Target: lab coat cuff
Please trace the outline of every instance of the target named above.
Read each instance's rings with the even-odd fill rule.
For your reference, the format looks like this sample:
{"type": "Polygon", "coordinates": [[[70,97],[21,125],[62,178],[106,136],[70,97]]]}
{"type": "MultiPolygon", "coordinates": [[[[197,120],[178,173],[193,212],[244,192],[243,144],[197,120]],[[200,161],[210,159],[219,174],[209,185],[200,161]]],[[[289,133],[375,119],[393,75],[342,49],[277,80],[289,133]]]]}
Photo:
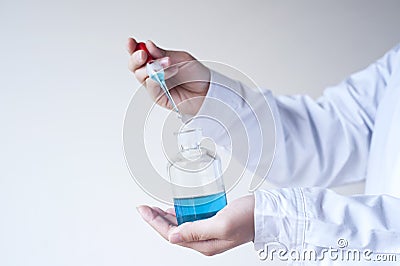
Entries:
{"type": "Polygon", "coordinates": [[[237,94],[232,91],[237,91],[240,86],[239,82],[221,74],[211,69],[210,74],[210,83],[209,90],[207,96],[218,99],[222,101],[234,109],[236,109],[242,100],[237,94]]]}
{"type": "Polygon", "coordinates": [[[273,245],[278,245],[277,249],[301,249],[304,243],[305,227],[306,217],[304,196],[301,189],[283,188],[284,189],[266,190],[256,190],[255,195],[254,224],[255,228],[254,245],[255,250],[260,251],[261,249],[265,250],[266,246],[273,245]]]}
{"type": "Polygon", "coordinates": [[[210,99],[218,100],[222,102],[235,110],[240,104],[242,100],[234,91],[241,85],[238,82],[223,75],[213,70],[210,70],[210,83],[209,88],[204,101],[197,114],[197,115],[201,115],[206,114],[210,111],[206,110],[211,106],[210,99]]]}
{"type": "Polygon", "coordinates": [[[219,110],[215,109],[219,107],[215,103],[220,100],[221,104],[227,105],[235,111],[237,111],[242,99],[234,91],[240,86],[239,82],[229,78],[213,70],[210,70],[211,75],[209,88],[203,103],[196,115],[197,118],[192,122],[192,126],[202,128],[202,133],[204,137],[208,137],[212,139],[220,146],[228,150],[231,150],[228,132],[226,130],[223,125],[216,123],[211,119],[207,119],[207,117],[213,117],[219,110]]]}

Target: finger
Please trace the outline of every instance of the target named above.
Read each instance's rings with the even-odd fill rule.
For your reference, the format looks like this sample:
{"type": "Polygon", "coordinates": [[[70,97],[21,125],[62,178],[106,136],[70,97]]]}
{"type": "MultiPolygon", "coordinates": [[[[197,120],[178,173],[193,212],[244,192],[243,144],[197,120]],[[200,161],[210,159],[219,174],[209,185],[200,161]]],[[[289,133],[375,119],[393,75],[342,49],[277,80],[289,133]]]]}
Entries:
{"type": "Polygon", "coordinates": [[[194,242],[207,240],[214,239],[218,239],[224,232],[222,216],[220,219],[221,220],[215,219],[217,217],[215,216],[208,219],[195,221],[193,222],[188,222],[184,223],[177,227],[172,231],[170,231],[168,238],[171,243],[194,242]]]}
{"type": "Polygon", "coordinates": [[[144,83],[149,76],[148,75],[145,67],[141,67],[141,68],[136,69],[134,72],[135,77],[140,83],[144,83]]]}
{"type": "Polygon", "coordinates": [[[169,221],[160,215],[159,214],[159,213],[148,206],[138,206],[137,209],[139,213],[146,222],[153,228],[164,238],[168,241],[168,236],[170,231],[176,227],[177,226],[173,224],[169,221]]]}
{"type": "Polygon", "coordinates": [[[147,78],[145,82],[145,85],[149,94],[152,98],[155,103],[163,107],[165,107],[171,109],[172,107],[169,102],[163,91],[159,85],[158,84],[158,83],[149,78],[147,78]]]}
{"type": "MultiPolygon", "coordinates": [[[[134,73],[137,80],[141,83],[142,83],[149,77],[147,72],[146,67],[142,66],[143,67],[138,68],[135,70],[133,70],[134,73]]],[[[164,57],[160,59],[158,59],[158,60],[163,68],[168,68],[170,65],[170,61],[169,57],[164,57]]],[[[165,78],[169,78],[170,75],[171,75],[169,70],[169,72],[165,71],[165,78]],[[168,74],[169,76],[167,76],[168,74]]],[[[134,58],[133,60],[135,60],[134,58]]]]}
{"type": "Polygon", "coordinates": [[[175,209],[173,208],[169,208],[165,210],[167,211],[166,212],[172,215],[176,216],[175,209]]]}
{"type": "Polygon", "coordinates": [[[165,66],[162,66],[166,69],[164,69],[165,75],[165,79],[167,80],[179,73],[179,67],[176,65],[171,65],[171,61],[169,59],[168,65],[164,67],[165,66]]]}
{"type": "Polygon", "coordinates": [[[176,226],[177,226],[177,221],[176,216],[169,213],[157,207],[152,207],[153,210],[159,213],[159,215],[160,215],[166,219],[172,224],[176,226]]]}
{"type": "Polygon", "coordinates": [[[143,50],[139,50],[134,52],[132,52],[134,53],[130,56],[128,64],[128,69],[133,72],[142,67],[145,63],[147,59],[147,54],[143,50]]]}
{"type": "Polygon", "coordinates": [[[127,50],[130,55],[133,53],[136,47],[137,43],[135,39],[133,38],[128,38],[127,45],[127,50]]]}
{"type": "Polygon", "coordinates": [[[176,65],[172,65],[172,62],[170,57],[163,57],[158,59],[157,59],[163,68],[164,72],[164,78],[165,80],[169,79],[173,76],[177,74],[179,70],[179,67],[176,65]]]}
{"type": "Polygon", "coordinates": [[[201,241],[197,242],[187,242],[179,243],[178,245],[195,250],[207,256],[212,256],[221,253],[230,249],[234,247],[234,243],[232,241],[216,239],[212,239],[212,240],[201,241]]]}
{"type": "Polygon", "coordinates": [[[146,41],[146,46],[151,55],[155,58],[165,57],[166,56],[166,52],[165,50],[160,48],[154,44],[151,40],[147,40],[149,41],[146,41]]]}

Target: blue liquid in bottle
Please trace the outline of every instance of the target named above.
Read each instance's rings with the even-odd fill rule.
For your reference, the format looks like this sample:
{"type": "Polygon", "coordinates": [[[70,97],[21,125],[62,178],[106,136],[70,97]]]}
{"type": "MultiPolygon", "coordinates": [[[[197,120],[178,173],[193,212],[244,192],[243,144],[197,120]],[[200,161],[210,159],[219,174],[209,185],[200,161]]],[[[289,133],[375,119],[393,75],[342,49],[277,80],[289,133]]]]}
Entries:
{"type": "Polygon", "coordinates": [[[209,218],[215,215],[221,209],[226,206],[227,202],[225,192],[199,197],[183,198],[174,198],[174,204],[177,221],[179,225],[185,222],[198,220],[205,219],[209,218]]]}
{"type": "Polygon", "coordinates": [[[201,129],[188,129],[190,130],[180,131],[177,135],[180,151],[168,166],[168,172],[172,187],[176,217],[179,225],[185,222],[199,220],[209,218],[213,216],[224,207],[227,203],[221,168],[221,163],[219,157],[213,152],[200,145],[202,138],[201,129]]]}

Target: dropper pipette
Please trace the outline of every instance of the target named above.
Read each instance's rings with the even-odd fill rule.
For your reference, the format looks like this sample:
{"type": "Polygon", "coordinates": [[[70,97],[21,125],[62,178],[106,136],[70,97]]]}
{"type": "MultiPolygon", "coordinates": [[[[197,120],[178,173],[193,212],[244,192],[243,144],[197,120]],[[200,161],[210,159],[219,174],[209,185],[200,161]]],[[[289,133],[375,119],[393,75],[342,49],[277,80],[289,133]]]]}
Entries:
{"type": "Polygon", "coordinates": [[[172,106],[173,110],[180,114],[179,110],[170,93],[166,85],[165,78],[165,73],[163,68],[159,62],[157,61],[151,61],[146,64],[146,70],[149,77],[158,83],[162,89],[172,106]]]}
{"type": "Polygon", "coordinates": [[[166,85],[164,69],[158,61],[153,60],[153,58],[147,49],[145,43],[141,42],[137,43],[135,51],[139,50],[143,50],[147,55],[146,66],[146,70],[149,77],[156,81],[160,86],[171,104],[174,111],[176,111],[180,116],[181,114],[178,108],[171,95],[166,85]]]}

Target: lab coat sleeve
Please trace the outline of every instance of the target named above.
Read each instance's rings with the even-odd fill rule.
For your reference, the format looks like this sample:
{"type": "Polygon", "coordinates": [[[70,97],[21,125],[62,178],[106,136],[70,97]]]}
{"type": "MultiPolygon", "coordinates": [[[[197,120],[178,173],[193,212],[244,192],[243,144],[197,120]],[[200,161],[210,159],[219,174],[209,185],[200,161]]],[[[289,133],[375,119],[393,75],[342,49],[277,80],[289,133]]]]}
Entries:
{"type": "Polygon", "coordinates": [[[273,242],[281,244],[280,248],[297,250],[312,249],[319,251],[323,248],[339,248],[365,250],[370,250],[375,253],[393,253],[400,254],[400,217],[397,211],[400,204],[400,199],[385,195],[378,195],[374,196],[364,195],[345,197],[327,189],[315,188],[284,188],[272,190],[258,190],[255,194],[255,234],[254,245],[257,250],[265,249],[265,244],[273,242]],[[345,241],[337,243],[341,238],[345,241]]]}
{"type": "MultiPolygon", "coordinates": [[[[319,186],[324,187],[343,184],[361,180],[365,178],[370,144],[376,112],[393,69],[400,59],[399,45],[386,54],[379,60],[365,69],[352,75],[338,85],[328,88],[324,91],[323,96],[316,100],[304,95],[274,97],[269,90],[263,91],[263,96],[267,99],[275,121],[276,133],[276,144],[275,157],[267,177],[268,181],[280,186],[319,186]]],[[[230,80],[219,73],[213,72],[211,83],[208,95],[230,105],[239,115],[241,120],[245,125],[249,134],[250,145],[254,152],[249,155],[249,167],[255,169],[257,148],[262,137],[254,130],[257,120],[248,105],[244,104],[244,100],[220,84],[227,84],[237,91],[245,91],[249,89],[239,82],[230,80]]],[[[226,139],[218,135],[219,129],[205,126],[205,133],[216,140],[221,146],[227,146],[226,139]]]]}

